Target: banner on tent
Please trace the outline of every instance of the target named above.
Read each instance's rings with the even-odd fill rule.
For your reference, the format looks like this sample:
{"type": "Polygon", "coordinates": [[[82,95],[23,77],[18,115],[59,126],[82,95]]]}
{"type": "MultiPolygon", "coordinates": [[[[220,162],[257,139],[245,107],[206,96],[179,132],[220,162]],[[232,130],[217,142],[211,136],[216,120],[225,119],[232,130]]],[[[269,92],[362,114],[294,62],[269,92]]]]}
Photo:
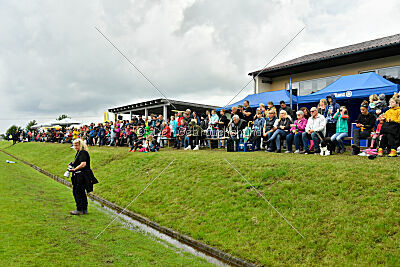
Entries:
{"type": "Polygon", "coordinates": [[[335,93],[334,94],[336,98],[345,97],[349,98],[352,97],[353,94],[352,91],[345,91],[347,92],[335,93]]]}

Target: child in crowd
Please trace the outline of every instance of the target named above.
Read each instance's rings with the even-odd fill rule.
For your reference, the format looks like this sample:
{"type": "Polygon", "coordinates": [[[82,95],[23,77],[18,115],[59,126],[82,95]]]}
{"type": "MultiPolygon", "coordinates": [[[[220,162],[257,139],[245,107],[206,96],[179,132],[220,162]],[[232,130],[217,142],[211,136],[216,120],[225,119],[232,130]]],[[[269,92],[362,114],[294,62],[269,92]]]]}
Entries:
{"type": "Polygon", "coordinates": [[[157,152],[159,149],[158,143],[156,141],[153,137],[154,136],[148,135],[144,144],[143,143],[143,148],[145,148],[145,151],[148,152],[157,152]]]}
{"type": "Polygon", "coordinates": [[[387,148],[388,156],[391,157],[397,157],[397,152],[395,148],[397,147],[400,127],[400,106],[399,108],[400,99],[395,95],[389,100],[390,109],[385,112],[385,121],[381,128],[382,137],[378,151],[378,156],[383,156],[383,149],[387,148]]]}
{"type": "Polygon", "coordinates": [[[255,149],[256,151],[260,150],[261,146],[261,140],[265,123],[265,119],[261,110],[258,110],[256,116],[256,118],[254,122],[254,127],[255,145],[255,149]]]}
{"type": "Polygon", "coordinates": [[[340,153],[343,154],[346,150],[345,146],[342,139],[348,136],[348,119],[349,121],[348,111],[346,107],[345,106],[341,106],[336,112],[333,117],[333,118],[337,120],[336,127],[336,132],[333,136],[332,134],[331,140],[336,146],[336,153],[340,153]]]}
{"type": "Polygon", "coordinates": [[[323,117],[327,109],[327,106],[328,104],[326,99],[320,99],[320,101],[317,108],[319,114],[323,115],[323,117]]]}
{"type": "Polygon", "coordinates": [[[216,110],[212,110],[211,113],[209,120],[209,125],[212,137],[216,137],[216,131],[218,128],[218,124],[219,118],[216,112],[216,110]]]}
{"type": "Polygon", "coordinates": [[[377,94],[373,94],[369,96],[369,104],[368,108],[369,112],[374,111],[372,110],[376,110],[376,103],[379,99],[377,94]]]}
{"type": "Polygon", "coordinates": [[[379,122],[376,127],[374,134],[372,135],[372,139],[370,148],[372,149],[380,145],[379,144],[379,143],[382,137],[381,130],[383,124],[385,120],[385,116],[384,114],[380,114],[378,118],[379,122]]]}
{"type": "Polygon", "coordinates": [[[277,114],[277,111],[272,101],[269,101],[267,104],[266,113],[265,111],[265,115],[266,117],[269,111],[274,111],[275,114],[277,114]]]}
{"type": "MultiPolygon", "coordinates": [[[[375,107],[375,111],[376,115],[379,115],[386,112],[388,108],[387,101],[386,103],[386,98],[385,94],[380,94],[377,101],[376,100],[375,107]]],[[[373,110],[372,112],[374,112],[373,110]]]]}
{"type": "Polygon", "coordinates": [[[254,124],[250,121],[243,131],[243,135],[244,143],[248,142],[252,135],[252,124],[254,124]]]}

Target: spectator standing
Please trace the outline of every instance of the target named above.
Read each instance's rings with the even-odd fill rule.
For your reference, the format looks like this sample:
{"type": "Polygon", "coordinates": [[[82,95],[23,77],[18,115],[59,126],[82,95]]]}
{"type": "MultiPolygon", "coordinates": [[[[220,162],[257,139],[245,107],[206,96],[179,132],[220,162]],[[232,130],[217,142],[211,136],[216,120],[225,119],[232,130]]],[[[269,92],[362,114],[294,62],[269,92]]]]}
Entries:
{"type": "Polygon", "coordinates": [[[280,113],[283,109],[285,111],[288,116],[290,116],[290,119],[293,119],[294,117],[292,109],[288,106],[286,105],[285,101],[281,100],[283,101],[280,101],[280,105],[279,114],[282,114],[280,113]]]}
{"type": "Polygon", "coordinates": [[[339,108],[340,108],[339,104],[336,103],[336,98],[334,94],[330,95],[328,95],[326,99],[328,104],[326,109],[325,112],[324,117],[325,117],[327,121],[326,128],[326,136],[329,137],[336,133],[336,124],[337,120],[334,117],[334,116],[339,108]]]}
{"type": "Polygon", "coordinates": [[[255,150],[257,151],[261,149],[261,142],[263,135],[263,131],[265,124],[265,119],[261,110],[258,110],[256,116],[257,116],[254,122],[254,128],[255,146],[255,150]]]}
{"type": "Polygon", "coordinates": [[[99,124],[99,128],[98,135],[99,140],[98,143],[99,147],[103,145],[104,145],[105,138],[106,134],[106,130],[104,128],[102,124],[99,124]]]}
{"type": "Polygon", "coordinates": [[[248,122],[253,121],[254,114],[253,113],[252,109],[249,105],[249,101],[248,100],[244,100],[243,105],[243,111],[242,111],[244,119],[248,122]]]}
{"type": "Polygon", "coordinates": [[[324,117],[325,115],[325,113],[327,109],[327,103],[326,99],[321,99],[318,105],[318,108],[317,109],[319,114],[323,115],[324,117]]]}

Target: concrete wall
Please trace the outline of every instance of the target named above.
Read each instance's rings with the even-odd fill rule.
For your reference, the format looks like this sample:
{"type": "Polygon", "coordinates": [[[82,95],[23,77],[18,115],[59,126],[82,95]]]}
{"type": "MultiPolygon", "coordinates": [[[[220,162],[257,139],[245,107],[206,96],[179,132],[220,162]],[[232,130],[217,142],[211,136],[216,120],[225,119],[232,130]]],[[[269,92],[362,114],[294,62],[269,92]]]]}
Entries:
{"type": "Polygon", "coordinates": [[[307,80],[320,78],[339,75],[344,76],[356,74],[359,74],[360,71],[365,71],[388,67],[399,66],[400,64],[400,55],[398,56],[388,57],[380,59],[371,60],[357,63],[328,68],[306,72],[294,74],[290,76],[289,75],[278,77],[272,79],[272,84],[265,83],[261,83],[261,78],[257,77],[256,92],[259,93],[269,91],[273,91],[285,89],[290,77],[292,78],[292,82],[297,82],[307,80]]]}
{"type": "Polygon", "coordinates": [[[269,91],[273,91],[272,86],[272,84],[268,83],[262,83],[262,79],[266,80],[266,78],[261,77],[257,77],[255,81],[256,85],[256,93],[259,93],[269,91]]]}

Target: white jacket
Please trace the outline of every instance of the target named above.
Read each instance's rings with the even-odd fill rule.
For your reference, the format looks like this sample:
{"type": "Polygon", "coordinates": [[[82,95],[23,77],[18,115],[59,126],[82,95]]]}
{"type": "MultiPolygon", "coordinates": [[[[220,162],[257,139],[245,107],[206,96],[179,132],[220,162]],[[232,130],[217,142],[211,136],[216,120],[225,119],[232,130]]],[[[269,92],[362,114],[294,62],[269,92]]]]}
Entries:
{"type": "Polygon", "coordinates": [[[309,130],[319,131],[323,133],[325,137],[326,133],[326,121],[325,117],[320,114],[319,113],[315,119],[312,116],[308,119],[307,124],[305,130],[307,132],[309,130]]]}

